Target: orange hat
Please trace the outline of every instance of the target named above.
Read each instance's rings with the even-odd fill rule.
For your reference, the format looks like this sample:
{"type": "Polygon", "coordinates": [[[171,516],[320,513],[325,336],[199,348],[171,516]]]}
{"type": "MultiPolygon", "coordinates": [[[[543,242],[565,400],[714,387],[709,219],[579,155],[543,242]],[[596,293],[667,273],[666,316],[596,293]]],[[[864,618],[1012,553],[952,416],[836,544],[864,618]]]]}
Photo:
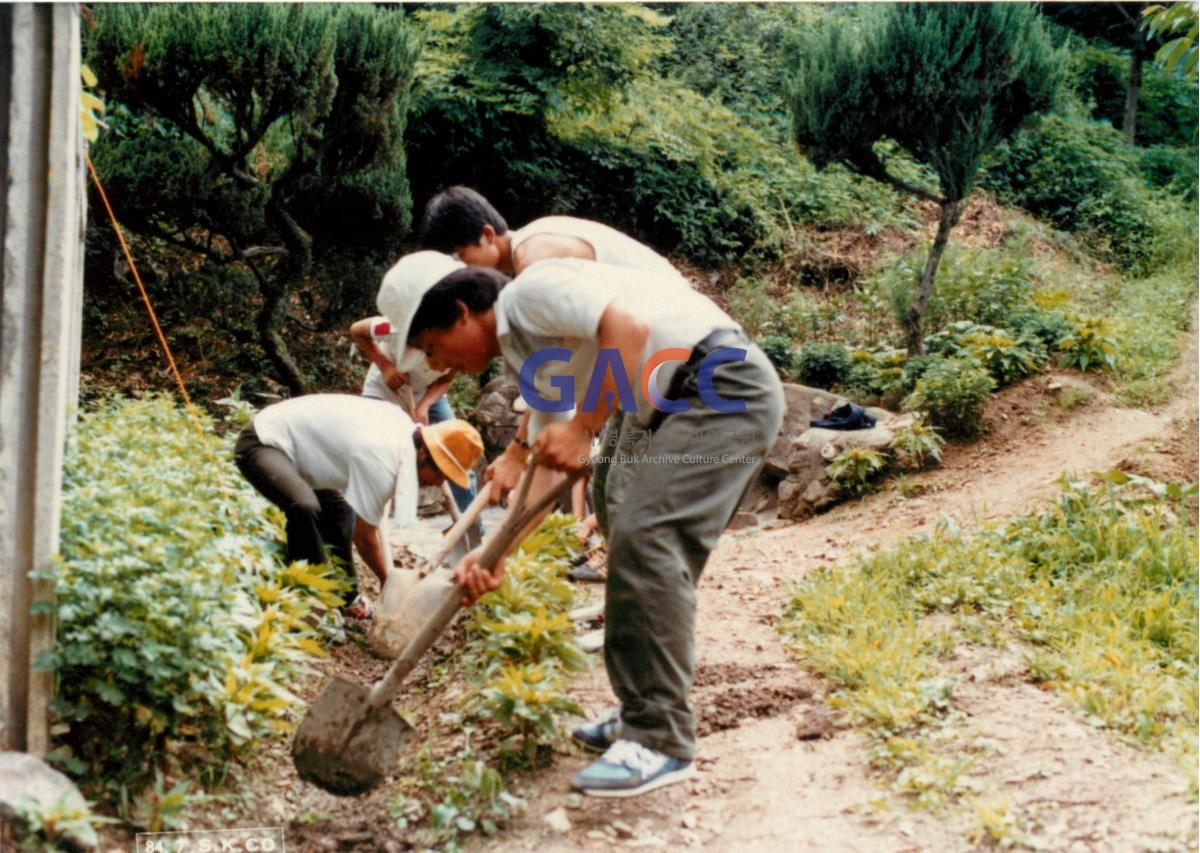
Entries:
{"type": "Polygon", "coordinates": [[[483,442],[477,430],[467,422],[456,418],[429,426],[420,425],[420,433],[433,461],[444,475],[451,481],[462,488],[470,488],[470,471],[483,453],[483,442]]]}

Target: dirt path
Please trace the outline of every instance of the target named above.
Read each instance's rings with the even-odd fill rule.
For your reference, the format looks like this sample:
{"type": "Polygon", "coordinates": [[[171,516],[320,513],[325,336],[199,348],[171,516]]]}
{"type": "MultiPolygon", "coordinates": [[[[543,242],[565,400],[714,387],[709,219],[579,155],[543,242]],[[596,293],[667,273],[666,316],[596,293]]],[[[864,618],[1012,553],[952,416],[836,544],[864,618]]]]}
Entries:
{"type": "MultiPolygon", "coordinates": [[[[612,802],[571,796],[566,780],[588,759],[569,757],[525,784],[530,805],[516,825],[488,850],[559,850],[694,846],[720,850],[944,851],[973,848],[965,819],[911,809],[880,786],[867,765],[867,741],[862,735],[837,723],[824,708],[823,686],[790,660],[774,628],[790,580],[865,548],[886,546],[949,517],[966,527],[1023,513],[1053,498],[1061,472],[1086,473],[1121,467],[1169,479],[1196,481],[1196,347],[1193,339],[1181,362],[1175,402],[1158,413],[1114,408],[1101,390],[1079,406],[1062,408],[1057,387],[1084,382],[1079,376],[1045,376],[1000,395],[987,414],[992,433],[984,442],[950,451],[942,467],[915,479],[921,496],[909,499],[889,490],[800,524],[724,537],[701,581],[697,684],[692,694],[701,732],[698,780],[632,800],[612,802]],[[552,829],[544,817],[563,808],[572,827],[552,829]]],[[[982,801],[1000,801],[1051,850],[1194,850],[1197,812],[1186,773],[1174,758],[1128,746],[1069,711],[1056,697],[1022,681],[1019,651],[960,653],[955,702],[965,721],[956,733],[976,759],[969,773],[982,801]]],[[[579,679],[573,693],[590,712],[614,703],[601,666],[579,679]]]]}
{"type": "MultiPolygon", "coordinates": [[[[699,778],[633,800],[603,801],[570,794],[567,779],[589,759],[577,754],[560,755],[553,767],[510,781],[529,804],[495,839],[471,838],[472,848],[506,851],[692,847],[724,851],[955,851],[979,846],[969,840],[973,824],[960,809],[948,815],[913,809],[884,788],[868,763],[869,741],[828,712],[825,683],[807,674],[788,652],[774,628],[790,583],[805,573],[846,559],[862,549],[888,545],[950,517],[967,527],[1029,511],[1054,496],[1061,471],[1088,473],[1118,466],[1164,480],[1197,480],[1196,340],[1191,338],[1177,376],[1175,402],[1154,413],[1117,408],[1100,388],[1075,405],[1063,406],[1062,387],[1095,381],[1075,374],[1038,377],[997,396],[986,415],[991,432],[977,444],[949,449],[942,467],[912,478],[902,493],[898,485],[800,524],[724,536],[701,582],[697,677],[692,696],[700,731],[699,778]],[[557,829],[545,819],[559,811],[557,829]]],[[[1194,850],[1197,806],[1189,800],[1189,778],[1173,757],[1132,747],[1089,725],[1055,697],[1022,681],[1023,660],[1018,648],[1001,651],[961,650],[956,660],[954,740],[974,759],[968,774],[982,802],[1004,802],[1047,850],[1194,850]]],[[[238,802],[223,801],[206,826],[284,826],[289,852],[354,850],[396,853],[411,846],[408,834],[393,823],[394,792],[385,784],[363,798],[336,798],[298,780],[283,742],[262,751],[233,785],[238,802]]],[[[452,673],[454,637],[444,638],[439,675],[427,683],[429,701],[413,696],[423,718],[415,721],[423,743],[452,754],[463,742],[459,725],[442,712],[456,710],[467,686],[452,673]]],[[[379,677],[386,666],[349,641],[321,669],[368,682],[379,677]]],[[[575,680],[571,694],[590,713],[614,704],[601,665],[575,680]]],[[[306,701],[320,688],[317,678],[301,690],[306,701]]]]}

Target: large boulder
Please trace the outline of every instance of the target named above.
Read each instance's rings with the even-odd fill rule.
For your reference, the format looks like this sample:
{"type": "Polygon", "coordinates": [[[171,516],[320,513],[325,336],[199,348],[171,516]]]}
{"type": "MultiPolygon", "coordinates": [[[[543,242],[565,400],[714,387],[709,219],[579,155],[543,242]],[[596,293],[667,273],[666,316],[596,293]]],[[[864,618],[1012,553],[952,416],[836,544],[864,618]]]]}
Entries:
{"type": "Polygon", "coordinates": [[[764,474],[776,481],[788,475],[793,443],[799,435],[808,430],[810,421],[819,418],[832,409],[846,402],[845,398],[826,390],[785,382],[783,388],[786,408],[782,427],[778,437],[765,458],[764,474]]]}
{"type": "Polygon", "coordinates": [[[778,512],[780,519],[803,519],[835,503],[840,496],[837,486],[827,475],[828,465],[844,451],[851,448],[864,448],[885,452],[898,431],[913,423],[914,415],[895,415],[883,409],[867,409],[877,420],[875,428],[859,430],[834,430],[811,427],[793,439],[788,464],[788,473],[778,487],[778,512]]]}

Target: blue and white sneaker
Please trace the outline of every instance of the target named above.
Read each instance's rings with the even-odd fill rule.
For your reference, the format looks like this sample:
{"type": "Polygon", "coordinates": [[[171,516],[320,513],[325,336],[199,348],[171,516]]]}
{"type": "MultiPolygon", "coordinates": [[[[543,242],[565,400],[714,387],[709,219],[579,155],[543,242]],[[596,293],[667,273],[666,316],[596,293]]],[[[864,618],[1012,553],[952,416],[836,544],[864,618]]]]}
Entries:
{"type": "Polygon", "coordinates": [[[599,718],[577,727],[571,732],[571,737],[574,742],[588,750],[603,753],[617,741],[621,728],[620,709],[618,705],[599,718]]]}
{"type": "Polygon", "coordinates": [[[630,740],[617,740],[600,758],[574,776],[571,782],[572,787],[590,796],[618,798],[635,796],[695,776],[695,767],[693,761],[667,756],[630,740]]]}

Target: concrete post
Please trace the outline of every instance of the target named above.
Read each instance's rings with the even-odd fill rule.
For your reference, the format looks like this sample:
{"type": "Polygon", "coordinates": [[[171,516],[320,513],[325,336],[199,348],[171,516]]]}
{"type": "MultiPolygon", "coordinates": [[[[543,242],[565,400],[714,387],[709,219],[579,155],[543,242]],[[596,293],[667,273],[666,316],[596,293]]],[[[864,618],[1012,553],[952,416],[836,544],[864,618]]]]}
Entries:
{"type": "Polygon", "coordinates": [[[30,614],[31,604],[52,598],[48,582],[29,579],[29,571],[49,568],[58,546],[63,452],[68,423],[68,397],[77,387],[83,227],[84,221],[82,144],[79,125],[80,65],[78,5],[72,3],[0,5],[0,174],[7,178],[0,186],[0,534],[0,748],[44,754],[49,746],[48,706],[53,691],[50,674],[32,668],[39,654],[52,647],[54,626],[50,614],[30,614]]]}

